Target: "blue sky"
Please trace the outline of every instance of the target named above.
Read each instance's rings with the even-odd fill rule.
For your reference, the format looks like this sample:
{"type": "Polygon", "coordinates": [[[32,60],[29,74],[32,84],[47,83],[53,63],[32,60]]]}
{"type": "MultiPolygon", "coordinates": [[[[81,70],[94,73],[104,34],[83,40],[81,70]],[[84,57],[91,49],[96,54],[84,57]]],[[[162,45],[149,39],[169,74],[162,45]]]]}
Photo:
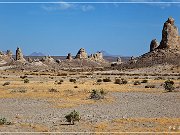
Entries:
{"type": "MultiPolygon", "coordinates": [[[[127,56],[138,56],[148,51],[149,51],[149,45],[152,39],[157,38],[160,43],[163,24],[170,15],[176,20],[176,25],[180,28],[180,4],[87,4],[70,4],[65,2],[61,4],[46,4],[42,3],[38,4],[0,4],[0,50],[4,50],[11,49],[14,53],[17,46],[21,47],[25,55],[28,55],[33,52],[42,52],[48,55],[65,55],[70,52],[71,52],[74,56],[81,47],[85,48],[89,54],[97,51],[104,50],[111,54],[117,54],[127,56]]],[[[1,3],[4,0],[0,0],[1,3]]]]}

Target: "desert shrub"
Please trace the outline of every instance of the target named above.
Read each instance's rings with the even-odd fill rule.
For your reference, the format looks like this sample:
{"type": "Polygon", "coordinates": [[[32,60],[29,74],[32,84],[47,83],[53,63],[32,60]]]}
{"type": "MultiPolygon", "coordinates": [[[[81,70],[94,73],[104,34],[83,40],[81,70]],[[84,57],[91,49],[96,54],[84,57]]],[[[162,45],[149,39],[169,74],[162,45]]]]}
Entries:
{"type": "Polygon", "coordinates": [[[164,89],[168,92],[171,92],[175,89],[174,84],[174,82],[170,80],[166,80],[168,81],[165,81],[163,87],[164,85],[164,89]]]}
{"type": "Polygon", "coordinates": [[[54,77],[49,77],[50,79],[54,79],[54,77]]]}
{"type": "Polygon", "coordinates": [[[62,84],[62,82],[57,82],[57,84],[62,84]]]}
{"type": "Polygon", "coordinates": [[[139,79],[139,77],[134,77],[134,79],[139,79]]]}
{"type": "Polygon", "coordinates": [[[29,83],[29,79],[24,79],[24,83],[29,83]]]}
{"type": "Polygon", "coordinates": [[[74,88],[78,88],[78,86],[74,86],[74,88]]]}
{"type": "Polygon", "coordinates": [[[162,77],[158,77],[153,80],[164,80],[164,78],[162,77]]]}
{"type": "Polygon", "coordinates": [[[11,123],[12,122],[8,122],[6,118],[0,118],[0,125],[10,125],[11,123]]]}
{"type": "Polygon", "coordinates": [[[49,89],[49,92],[58,92],[58,90],[56,89],[53,88],[49,89]]]}
{"type": "Polygon", "coordinates": [[[56,84],[63,84],[61,83],[65,81],[61,79],[60,80],[56,80],[55,83],[56,84]]]}
{"type": "Polygon", "coordinates": [[[3,85],[3,86],[10,85],[10,82],[5,82],[3,85]]]}
{"type": "Polygon", "coordinates": [[[68,80],[71,82],[72,82],[76,83],[76,79],[71,78],[71,79],[68,80]]]}
{"type": "Polygon", "coordinates": [[[61,82],[61,83],[65,81],[61,79],[58,81],[61,82]]]}
{"type": "Polygon", "coordinates": [[[98,79],[97,82],[102,82],[102,79],[98,79]]]}
{"type": "Polygon", "coordinates": [[[148,80],[142,80],[141,83],[148,83],[148,80]]]}
{"type": "Polygon", "coordinates": [[[177,80],[180,80],[180,77],[178,77],[177,80]]]}
{"type": "Polygon", "coordinates": [[[67,73],[58,73],[57,76],[67,76],[67,73]]]}
{"type": "Polygon", "coordinates": [[[20,89],[20,90],[17,91],[21,93],[26,93],[28,91],[24,89],[20,89]]]}
{"type": "Polygon", "coordinates": [[[111,79],[109,78],[105,78],[104,77],[103,82],[111,82],[111,79]]]}
{"type": "Polygon", "coordinates": [[[104,90],[102,88],[100,91],[93,89],[95,90],[92,90],[89,98],[91,99],[100,100],[98,99],[103,99],[105,94],[106,94],[104,90]]]}
{"type": "Polygon", "coordinates": [[[146,85],[145,88],[155,88],[155,85],[146,85]]]}
{"type": "Polygon", "coordinates": [[[21,80],[22,79],[28,78],[27,77],[25,74],[24,76],[20,76],[21,80]]]}
{"type": "Polygon", "coordinates": [[[67,122],[68,122],[73,125],[74,125],[75,120],[76,121],[79,121],[80,119],[80,117],[79,112],[78,112],[74,110],[75,111],[73,111],[65,116],[67,122]]]}
{"type": "Polygon", "coordinates": [[[140,85],[142,83],[140,81],[136,81],[135,80],[134,85],[140,85]]]}
{"type": "Polygon", "coordinates": [[[100,93],[101,95],[105,95],[106,94],[104,90],[102,89],[101,88],[100,93]]]}
{"type": "Polygon", "coordinates": [[[16,93],[17,92],[22,93],[26,93],[28,91],[24,89],[19,89],[21,90],[13,90],[9,93],[16,93]]]}
{"type": "Polygon", "coordinates": [[[123,79],[118,79],[120,78],[116,79],[115,80],[115,84],[127,84],[128,82],[128,81],[122,78],[123,79]]]}

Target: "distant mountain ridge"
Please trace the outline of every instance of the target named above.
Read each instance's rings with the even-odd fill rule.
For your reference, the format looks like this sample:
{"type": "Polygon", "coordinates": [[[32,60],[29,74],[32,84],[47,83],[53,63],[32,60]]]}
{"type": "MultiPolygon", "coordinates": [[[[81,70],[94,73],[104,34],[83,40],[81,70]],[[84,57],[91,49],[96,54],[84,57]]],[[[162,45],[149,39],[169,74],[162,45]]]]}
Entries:
{"type": "Polygon", "coordinates": [[[103,56],[107,56],[116,57],[121,57],[123,55],[114,55],[107,52],[103,50],[99,51],[104,54],[103,55],[103,56]]]}
{"type": "Polygon", "coordinates": [[[40,52],[34,52],[29,55],[30,56],[46,56],[46,55],[40,52]]]}

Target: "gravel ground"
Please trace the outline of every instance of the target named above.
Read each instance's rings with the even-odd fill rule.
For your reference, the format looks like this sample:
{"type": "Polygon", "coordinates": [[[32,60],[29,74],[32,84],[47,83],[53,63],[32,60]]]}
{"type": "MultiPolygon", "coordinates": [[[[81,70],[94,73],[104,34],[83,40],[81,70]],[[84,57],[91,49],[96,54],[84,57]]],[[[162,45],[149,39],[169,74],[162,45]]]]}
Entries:
{"type": "MultiPolygon", "coordinates": [[[[14,99],[16,98],[8,99],[0,99],[0,106],[1,110],[0,113],[0,117],[6,117],[8,120],[13,121],[14,125],[7,127],[8,126],[0,127],[0,131],[33,131],[27,128],[21,129],[17,127],[18,124],[23,123],[37,124],[46,125],[50,131],[56,131],[58,130],[57,126],[61,125],[66,123],[64,117],[66,114],[75,109],[75,110],[79,111],[82,120],[81,121],[82,125],[87,122],[89,123],[96,124],[97,122],[108,121],[115,119],[122,118],[158,118],[165,117],[176,118],[180,118],[180,92],[168,93],[151,93],[131,92],[125,93],[116,92],[110,93],[116,100],[112,103],[106,104],[101,101],[96,101],[100,103],[88,105],[82,105],[77,107],[71,108],[52,108],[52,104],[45,99],[14,99]]],[[[82,127],[74,126],[72,129],[72,126],[62,126],[61,131],[63,127],[65,131],[70,129],[72,130],[76,129],[76,131],[85,131],[90,130],[85,126],[83,130],[82,127]]]]}

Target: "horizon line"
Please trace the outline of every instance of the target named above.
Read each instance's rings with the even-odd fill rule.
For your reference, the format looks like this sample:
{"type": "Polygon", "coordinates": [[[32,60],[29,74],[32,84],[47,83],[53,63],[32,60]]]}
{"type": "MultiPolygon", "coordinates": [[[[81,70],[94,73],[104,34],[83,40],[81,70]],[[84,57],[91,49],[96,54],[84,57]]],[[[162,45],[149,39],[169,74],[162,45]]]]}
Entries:
{"type": "Polygon", "coordinates": [[[35,2],[31,1],[23,2],[19,1],[15,2],[11,1],[12,2],[7,2],[3,1],[5,2],[0,2],[0,4],[62,4],[66,3],[73,4],[180,4],[180,1],[175,1],[177,2],[173,1],[170,1],[172,2],[168,1],[167,2],[161,1],[155,1],[157,2],[153,1],[148,2],[146,1],[136,1],[138,2],[132,1],[130,2],[126,1],[122,2],[124,1],[119,2],[121,1],[117,2],[119,1],[115,2],[108,1],[106,2],[99,2],[101,1],[97,2],[89,1],[85,2],[83,1],[75,2],[75,1],[73,2],[59,1],[60,2],[56,1],[58,2],[54,1],[50,2],[44,1],[39,1],[35,2]]]}

